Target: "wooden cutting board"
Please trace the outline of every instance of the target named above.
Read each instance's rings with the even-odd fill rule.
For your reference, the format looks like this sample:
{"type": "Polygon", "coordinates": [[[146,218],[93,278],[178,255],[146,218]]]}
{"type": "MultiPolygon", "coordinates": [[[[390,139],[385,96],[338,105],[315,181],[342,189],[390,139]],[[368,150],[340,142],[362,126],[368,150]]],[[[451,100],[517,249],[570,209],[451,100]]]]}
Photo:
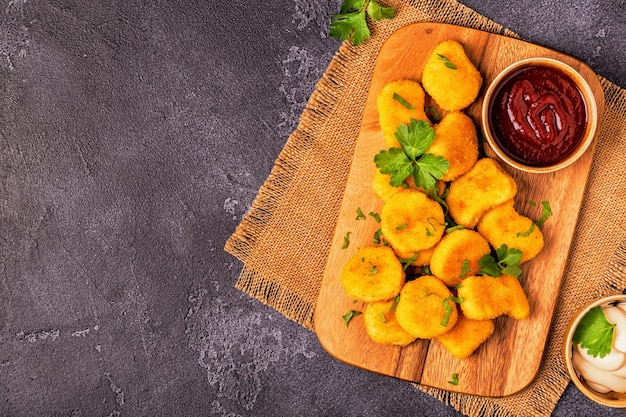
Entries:
{"type": "MultiPolygon", "coordinates": [[[[364,220],[356,220],[356,210],[379,213],[383,205],[370,188],[375,168],[372,157],[386,147],[379,128],[376,97],[381,88],[390,81],[407,78],[421,80],[423,66],[436,44],[451,38],[461,43],[472,62],[477,66],[484,78],[482,92],[499,71],[515,61],[528,57],[541,56],[559,59],[579,71],[589,83],[596,97],[600,120],[604,111],[603,91],[597,77],[589,67],[575,58],[523,41],[462,27],[433,23],[418,23],[401,28],[385,42],[378,56],[343,200],[315,311],[315,329],[321,344],[334,358],[364,369],[450,391],[485,396],[505,396],[515,393],[529,384],[536,374],[540,365],[583,197],[596,141],[580,160],[559,172],[547,174],[531,174],[520,172],[501,164],[518,182],[517,211],[538,220],[542,209],[525,204],[529,200],[550,202],[553,214],[542,228],[546,244],[539,256],[523,265],[522,283],[531,307],[530,318],[520,321],[503,316],[495,320],[495,333],[469,359],[455,359],[437,341],[419,340],[405,347],[386,346],[375,343],[365,333],[362,316],[357,316],[346,327],[341,316],[351,310],[364,310],[364,303],[355,303],[345,295],[340,280],[341,269],[345,263],[359,248],[372,245],[373,234],[380,227],[370,215],[364,220]],[[350,246],[346,249],[341,249],[346,232],[350,232],[350,246]],[[458,374],[458,385],[449,384],[453,374],[458,374]]],[[[478,100],[466,111],[480,128],[481,95],[478,100]]],[[[488,156],[496,158],[491,149],[484,149],[488,156]]]]}

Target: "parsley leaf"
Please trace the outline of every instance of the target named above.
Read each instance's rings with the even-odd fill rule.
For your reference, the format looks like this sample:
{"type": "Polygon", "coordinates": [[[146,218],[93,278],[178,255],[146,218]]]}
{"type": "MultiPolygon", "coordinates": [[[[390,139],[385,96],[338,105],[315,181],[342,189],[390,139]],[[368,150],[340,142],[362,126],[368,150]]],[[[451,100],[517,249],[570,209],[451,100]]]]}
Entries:
{"type": "Polygon", "coordinates": [[[355,310],[350,310],[349,312],[342,316],[343,320],[347,327],[352,318],[361,314],[363,314],[359,311],[355,310]]]}
{"type": "Polygon", "coordinates": [[[371,34],[366,21],[366,14],[372,19],[376,21],[383,19],[390,19],[394,17],[395,13],[395,9],[388,7],[384,7],[376,0],[343,0],[339,14],[333,15],[332,14],[329,35],[343,41],[350,40],[355,47],[369,38],[371,34]]]}
{"type": "Polygon", "coordinates": [[[614,329],[615,325],[608,322],[604,313],[600,307],[597,306],[592,308],[583,316],[574,333],[573,338],[573,342],[580,345],[581,348],[587,349],[587,352],[590,356],[603,358],[610,353],[612,344],[614,329]]]}
{"type": "Polygon", "coordinates": [[[514,248],[509,248],[505,243],[496,250],[497,262],[492,256],[488,254],[479,259],[478,263],[481,268],[478,273],[484,275],[495,277],[505,274],[520,278],[522,274],[520,266],[522,256],[522,252],[518,249],[514,248]]]}
{"type": "Polygon", "coordinates": [[[367,7],[367,13],[373,20],[378,21],[382,19],[392,19],[395,15],[395,9],[389,7],[385,7],[381,5],[375,0],[370,0],[370,1],[367,7]]]}
{"type": "Polygon", "coordinates": [[[448,171],[450,164],[444,157],[425,153],[435,139],[434,129],[425,121],[412,119],[408,125],[402,124],[396,129],[395,136],[402,148],[394,147],[380,151],[374,158],[374,162],[381,173],[390,175],[390,185],[397,187],[402,185],[405,179],[412,175],[416,186],[429,190],[434,188],[438,180],[448,171]]]}

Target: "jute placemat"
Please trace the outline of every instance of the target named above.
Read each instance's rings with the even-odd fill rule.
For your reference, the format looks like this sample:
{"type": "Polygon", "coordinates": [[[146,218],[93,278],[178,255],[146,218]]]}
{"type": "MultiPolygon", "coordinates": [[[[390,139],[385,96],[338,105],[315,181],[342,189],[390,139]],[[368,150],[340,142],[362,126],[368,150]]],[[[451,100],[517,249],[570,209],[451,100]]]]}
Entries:
{"type": "MultiPolygon", "coordinates": [[[[371,23],[372,38],[358,47],[343,43],[312,95],[296,129],[288,140],[250,210],[225,245],[225,249],[244,263],[236,287],[309,329],[313,329],[313,314],[365,104],[377,55],[384,41],[396,30],[408,24],[427,21],[444,22],[511,36],[515,34],[453,0],[387,1],[397,10],[394,19],[371,23]]],[[[451,393],[414,384],[419,388],[469,416],[545,416],[551,413],[569,381],[560,353],[563,333],[571,317],[585,304],[599,296],[616,294],[626,287],[626,213],[624,209],[626,198],[626,160],[626,91],[602,78],[606,103],[605,114],[585,196],[542,364],[535,380],[524,391],[502,398],[488,398],[451,393]]]]}

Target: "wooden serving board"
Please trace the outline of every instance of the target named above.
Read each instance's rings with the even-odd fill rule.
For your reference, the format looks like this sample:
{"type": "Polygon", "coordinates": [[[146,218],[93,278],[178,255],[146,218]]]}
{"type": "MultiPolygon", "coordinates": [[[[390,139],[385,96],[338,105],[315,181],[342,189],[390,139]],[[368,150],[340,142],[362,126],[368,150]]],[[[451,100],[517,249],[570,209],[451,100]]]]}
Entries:
{"type": "MultiPolygon", "coordinates": [[[[576,69],[589,83],[596,98],[600,120],[604,111],[604,96],[599,80],[590,68],[575,58],[523,41],[462,27],[433,23],[418,23],[401,28],[385,42],[378,56],[350,172],[315,311],[315,329],[321,344],[334,358],[364,369],[450,391],[485,396],[506,396],[521,390],[531,382],[538,370],[549,331],[591,164],[596,141],[576,163],[556,173],[544,174],[530,174],[521,172],[502,164],[503,168],[517,180],[516,209],[530,218],[540,219],[541,207],[528,206],[527,201],[549,201],[553,214],[542,228],[546,244],[539,256],[523,265],[522,283],[531,307],[530,318],[519,321],[503,316],[495,320],[495,332],[470,358],[462,360],[456,359],[435,340],[418,340],[405,347],[388,346],[375,343],[365,333],[362,316],[356,316],[347,327],[341,317],[350,310],[364,310],[364,303],[355,303],[345,295],[340,280],[341,269],[345,263],[360,247],[373,245],[373,235],[380,225],[369,215],[366,220],[356,220],[356,209],[360,208],[366,215],[370,212],[380,213],[382,204],[370,187],[375,168],[372,157],[386,146],[379,128],[376,97],[381,88],[390,81],[407,78],[421,80],[423,66],[435,46],[445,40],[452,39],[462,43],[469,57],[483,75],[483,86],[478,100],[466,111],[474,120],[479,130],[482,92],[499,71],[515,61],[529,57],[541,56],[559,59],[576,69]],[[349,248],[341,249],[346,232],[351,232],[349,248]],[[449,384],[453,373],[458,375],[458,385],[449,384]]],[[[487,155],[496,158],[491,149],[484,149],[487,155]]]]}

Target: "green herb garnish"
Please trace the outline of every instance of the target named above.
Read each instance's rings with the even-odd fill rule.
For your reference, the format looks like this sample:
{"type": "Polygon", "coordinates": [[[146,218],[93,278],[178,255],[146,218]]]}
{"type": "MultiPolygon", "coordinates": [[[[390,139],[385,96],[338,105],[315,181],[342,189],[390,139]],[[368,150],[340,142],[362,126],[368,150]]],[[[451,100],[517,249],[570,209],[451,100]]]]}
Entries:
{"type": "Polygon", "coordinates": [[[349,244],[350,244],[350,240],[349,240],[351,232],[346,232],[343,239],[342,249],[344,249],[348,248],[349,244]]]}
{"type": "Polygon", "coordinates": [[[398,231],[406,229],[408,226],[407,222],[402,224],[396,227],[396,231],[397,229],[398,231]]]}
{"type": "Polygon", "coordinates": [[[370,211],[368,214],[370,216],[374,218],[377,223],[380,223],[381,221],[381,219],[378,213],[375,213],[370,211]]]}
{"type": "Polygon", "coordinates": [[[434,130],[427,121],[412,119],[409,125],[401,124],[395,132],[395,136],[402,148],[394,147],[380,151],[374,158],[374,162],[381,173],[390,175],[390,185],[397,187],[401,185],[409,176],[413,175],[415,185],[430,191],[448,170],[450,165],[444,157],[428,153],[425,153],[435,139],[434,130]]]}
{"type": "Polygon", "coordinates": [[[530,235],[534,230],[535,224],[534,222],[531,222],[531,224],[529,228],[526,232],[518,232],[516,235],[516,237],[526,237],[530,235]]]}
{"type": "Polygon", "coordinates": [[[370,264],[371,266],[369,273],[370,276],[375,275],[377,272],[378,274],[378,267],[375,265],[370,264]]]}
{"type": "Polygon", "coordinates": [[[485,255],[479,259],[478,263],[481,268],[477,274],[486,275],[494,277],[498,277],[505,274],[520,278],[522,274],[520,266],[522,254],[522,252],[515,248],[509,248],[505,243],[496,250],[497,261],[490,255],[485,255]]]}
{"type": "Polygon", "coordinates": [[[452,380],[448,381],[448,383],[457,386],[459,384],[458,375],[457,373],[453,373],[452,376],[452,380]]]}
{"type": "Polygon", "coordinates": [[[442,60],[443,60],[445,66],[450,69],[455,70],[457,69],[456,65],[451,62],[448,58],[441,54],[437,54],[438,58],[442,60]]]}
{"type": "Polygon", "coordinates": [[[361,311],[354,310],[350,310],[349,312],[342,316],[343,319],[346,325],[347,327],[352,318],[361,314],[362,314],[361,311]]]}
{"type": "Polygon", "coordinates": [[[403,270],[406,271],[406,270],[411,264],[417,260],[418,256],[418,252],[414,252],[414,255],[410,258],[400,258],[398,259],[401,263],[403,266],[403,270]]]}
{"type": "Polygon", "coordinates": [[[410,110],[414,110],[415,108],[415,106],[410,104],[407,100],[395,92],[394,93],[392,97],[392,98],[401,104],[401,105],[410,110]]]}
{"type": "Polygon", "coordinates": [[[440,114],[434,106],[426,106],[425,105],[424,110],[426,114],[433,122],[437,123],[441,120],[441,116],[440,114]]]}
{"type": "Polygon", "coordinates": [[[459,277],[462,278],[463,278],[467,275],[469,268],[469,261],[468,259],[464,259],[463,262],[461,269],[461,273],[459,277]]]}
{"type": "Polygon", "coordinates": [[[331,21],[329,35],[343,41],[350,40],[355,47],[360,44],[370,37],[370,31],[367,24],[366,18],[366,14],[373,20],[390,19],[394,17],[395,13],[395,9],[388,7],[384,7],[376,0],[343,0],[339,13],[331,16],[331,21]]]}
{"type": "Polygon", "coordinates": [[[545,222],[552,214],[551,208],[549,202],[545,200],[541,202],[543,208],[542,209],[542,215],[540,219],[536,223],[538,227],[541,227],[545,222]]]}
{"type": "Polygon", "coordinates": [[[387,318],[385,316],[383,312],[380,313],[380,318],[383,323],[386,323],[387,322],[387,318]]]}
{"type": "Polygon", "coordinates": [[[611,350],[615,325],[608,322],[603,310],[597,306],[592,308],[583,316],[574,333],[573,338],[573,342],[580,345],[581,348],[587,349],[587,352],[590,356],[603,358],[609,354],[611,350]]]}
{"type": "Polygon", "coordinates": [[[373,241],[374,244],[379,244],[381,240],[382,230],[381,228],[380,228],[375,231],[373,241]]]}
{"type": "Polygon", "coordinates": [[[366,217],[362,211],[360,207],[357,207],[356,211],[357,215],[356,220],[364,220],[366,217]]]}

